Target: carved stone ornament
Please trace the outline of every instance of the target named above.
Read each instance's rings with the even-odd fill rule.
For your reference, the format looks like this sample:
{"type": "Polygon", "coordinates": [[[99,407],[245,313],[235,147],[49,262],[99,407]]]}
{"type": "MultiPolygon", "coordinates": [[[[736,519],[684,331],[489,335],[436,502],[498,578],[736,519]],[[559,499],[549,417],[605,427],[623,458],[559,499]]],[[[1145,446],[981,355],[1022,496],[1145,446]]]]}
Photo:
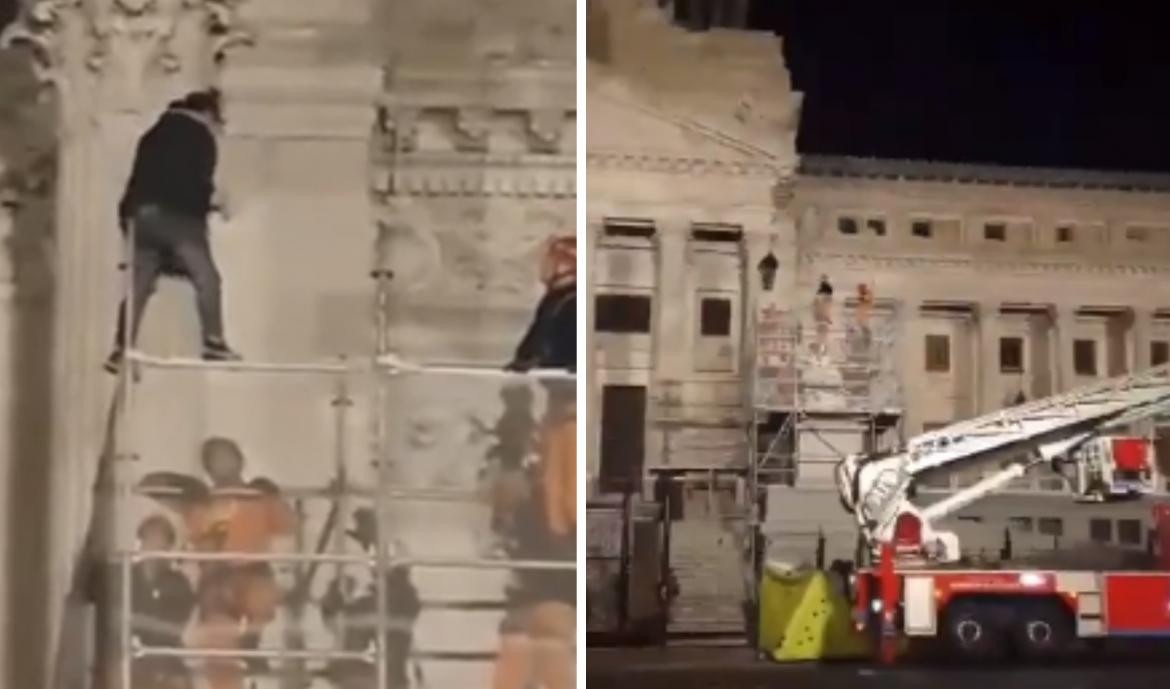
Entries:
{"type": "Polygon", "coordinates": [[[795,175],[789,172],[782,172],[771,188],[772,200],[773,207],[777,212],[786,210],[794,199],[796,182],[795,175]]]}
{"type": "Polygon", "coordinates": [[[380,115],[381,132],[383,136],[382,149],[387,153],[392,154],[396,152],[403,153],[413,152],[417,148],[418,138],[418,125],[419,113],[413,109],[400,108],[392,110],[383,108],[380,115]]]}
{"type": "Polygon", "coordinates": [[[533,150],[542,153],[556,153],[559,149],[563,135],[565,114],[563,110],[557,109],[542,109],[530,111],[528,118],[528,131],[530,135],[530,144],[533,150]]]}
{"type": "Polygon", "coordinates": [[[250,35],[236,27],[235,10],[244,0],[32,0],[19,19],[0,34],[0,47],[23,45],[31,49],[38,78],[45,82],[59,82],[67,62],[60,36],[66,17],[73,16],[87,28],[91,41],[83,63],[92,71],[103,74],[115,63],[120,75],[129,82],[140,79],[153,63],[168,73],[177,71],[182,63],[170,44],[180,19],[189,14],[203,14],[206,18],[205,26],[212,40],[211,48],[217,56],[233,44],[250,42],[250,35]]]}
{"type": "Polygon", "coordinates": [[[490,112],[479,108],[461,108],[455,112],[454,121],[456,150],[468,152],[482,152],[488,149],[490,134],[490,112]]]}

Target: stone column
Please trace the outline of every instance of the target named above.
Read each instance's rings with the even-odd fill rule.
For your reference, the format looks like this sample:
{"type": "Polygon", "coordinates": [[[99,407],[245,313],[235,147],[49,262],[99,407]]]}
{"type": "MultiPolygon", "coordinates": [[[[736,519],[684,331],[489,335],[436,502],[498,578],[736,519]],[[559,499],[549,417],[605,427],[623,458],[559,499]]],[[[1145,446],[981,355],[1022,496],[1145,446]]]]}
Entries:
{"type": "Polygon", "coordinates": [[[598,360],[595,324],[596,314],[595,304],[596,290],[596,258],[602,235],[600,222],[587,217],[587,224],[579,235],[579,251],[583,251],[590,269],[585,278],[585,319],[586,329],[585,340],[586,348],[584,372],[589,372],[578,379],[578,385],[586,387],[586,447],[585,454],[587,487],[587,499],[596,496],[599,491],[601,433],[600,419],[602,400],[602,387],[597,375],[590,375],[597,370],[598,360]]]}
{"type": "Polygon", "coordinates": [[[691,362],[692,337],[690,329],[692,302],[692,286],[688,277],[690,223],[688,219],[669,219],[658,223],[657,241],[657,284],[654,299],[654,380],[679,380],[687,377],[691,362]]]}
{"type": "Polygon", "coordinates": [[[744,317],[742,357],[741,370],[747,374],[742,377],[745,382],[744,398],[748,417],[751,417],[751,407],[754,403],[753,399],[756,361],[756,329],[761,309],[775,306],[779,298],[778,285],[773,285],[771,290],[763,290],[759,265],[771,251],[774,257],[776,252],[769,233],[747,231],[745,235],[742,252],[744,257],[743,270],[743,311],[744,317]]]}
{"type": "MultiPolygon", "coordinates": [[[[771,221],[771,234],[769,248],[780,262],[775,287],[776,303],[782,307],[791,308],[801,301],[797,293],[800,278],[799,273],[800,248],[796,223],[792,208],[795,192],[796,178],[794,168],[785,167],[777,171],[776,179],[771,188],[773,214],[771,221]]],[[[757,267],[753,265],[749,267],[754,273],[757,267]]],[[[758,280],[758,272],[754,277],[758,280]]]]}
{"type": "Polygon", "coordinates": [[[1131,348],[1130,371],[1135,373],[1143,371],[1151,367],[1151,337],[1153,317],[1153,310],[1145,308],[1135,307],[1131,312],[1130,344],[1131,348]]]}
{"type": "Polygon", "coordinates": [[[919,383],[923,365],[922,359],[915,356],[916,348],[912,335],[915,331],[914,326],[921,314],[921,301],[913,296],[899,297],[891,324],[894,341],[890,353],[894,358],[893,367],[899,389],[900,405],[905,410],[902,433],[905,438],[918,432],[922,418],[916,404],[912,404],[911,392],[919,383]]]}
{"type": "Polygon", "coordinates": [[[979,413],[991,412],[1002,407],[1003,403],[999,382],[999,302],[982,302],[977,305],[978,331],[978,363],[974,368],[977,378],[975,388],[979,413]]]}
{"type": "Polygon", "coordinates": [[[1073,353],[1073,329],[1075,321],[1075,307],[1062,304],[1050,306],[1055,337],[1053,338],[1055,350],[1053,360],[1055,364],[1055,387],[1057,392],[1066,392],[1075,386],[1075,371],[1073,353]]]}
{"type": "MultiPolygon", "coordinates": [[[[31,580],[15,584],[27,609],[9,611],[23,622],[22,651],[14,656],[7,684],[14,686],[48,686],[55,662],[52,651],[61,630],[67,592],[93,518],[92,487],[108,436],[107,422],[114,381],[100,369],[111,343],[115,310],[121,291],[121,278],[115,269],[122,254],[115,209],[137,137],[166,102],[184,91],[208,85],[214,55],[232,35],[230,3],[223,0],[98,0],[81,4],[64,0],[35,0],[27,4],[20,21],[6,32],[5,42],[31,44],[41,78],[55,86],[60,116],[54,268],[56,277],[50,390],[53,414],[51,437],[45,439],[51,454],[47,494],[22,491],[29,504],[18,507],[26,524],[45,524],[42,552],[26,553],[31,580]]],[[[60,649],[63,657],[75,658],[77,649],[60,649]]]]}

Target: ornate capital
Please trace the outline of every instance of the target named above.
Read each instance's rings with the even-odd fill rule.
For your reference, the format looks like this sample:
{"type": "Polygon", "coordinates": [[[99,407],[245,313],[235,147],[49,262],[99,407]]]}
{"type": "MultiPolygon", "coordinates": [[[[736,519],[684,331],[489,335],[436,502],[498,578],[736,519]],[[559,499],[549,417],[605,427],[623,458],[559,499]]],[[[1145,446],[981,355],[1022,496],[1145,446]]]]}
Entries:
{"type": "Polygon", "coordinates": [[[63,90],[84,88],[77,82],[91,75],[106,83],[120,82],[122,96],[137,101],[149,76],[156,72],[164,76],[180,71],[184,66],[183,46],[190,52],[191,46],[186,43],[180,48],[181,33],[199,32],[205,43],[200,50],[208,59],[218,59],[229,46],[250,40],[249,34],[236,25],[236,10],[244,0],[32,0],[19,18],[0,37],[2,47],[21,45],[30,47],[35,71],[42,83],[53,83],[63,90]],[[68,28],[71,36],[78,27],[87,41],[83,44],[64,44],[62,37],[68,28]]]}

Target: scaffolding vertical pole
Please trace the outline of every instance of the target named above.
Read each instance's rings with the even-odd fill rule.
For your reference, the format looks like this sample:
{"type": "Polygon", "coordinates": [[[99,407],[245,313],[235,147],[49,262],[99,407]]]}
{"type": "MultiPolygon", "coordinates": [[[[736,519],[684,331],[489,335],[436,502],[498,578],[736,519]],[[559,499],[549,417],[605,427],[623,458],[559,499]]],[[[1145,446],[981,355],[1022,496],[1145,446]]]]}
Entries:
{"type": "MultiPolygon", "coordinates": [[[[386,501],[389,485],[389,459],[387,455],[387,433],[388,379],[391,374],[375,367],[377,408],[374,415],[376,420],[375,451],[377,467],[377,488],[375,492],[375,532],[376,538],[375,551],[374,584],[376,608],[376,631],[375,656],[378,689],[388,689],[387,649],[387,629],[388,593],[386,589],[386,580],[389,569],[388,538],[385,528],[388,518],[386,501]]],[[[380,331],[384,331],[384,323],[380,323],[380,331]]]]}
{"type": "MultiPolygon", "coordinates": [[[[382,370],[378,365],[380,358],[392,352],[389,333],[390,321],[392,271],[388,265],[389,257],[384,235],[380,233],[377,241],[375,266],[370,276],[375,280],[375,358],[374,373],[375,397],[373,450],[376,466],[376,489],[374,495],[375,525],[375,550],[374,585],[376,612],[376,632],[375,653],[377,689],[387,689],[389,681],[387,663],[387,631],[388,593],[386,586],[389,558],[386,528],[388,517],[387,493],[390,481],[387,433],[388,422],[389,378],[398,372],[382,370]]],[[[397,193],[397,170],[403,137],[396,125],[393,135],[393,147],[390,168],[390,194],[397,193]]],[[[400,118],[393,117],[396,124],[400,118]]]]}
{"type": "MultiPolygon", "coordinates": [[[[131,676],[133,661],[132,636],[132,552],[135,548],[133,533],[127,518],[131,488],[130,466],[133,456],[132,424],[134,375],[129,354],[135,341],[136,320],[134,283],[137,221],[131,218],[126,227],[123,253],[125,262],[122,341],[116,345],[121,351],[117,381],[119,402],[114,405],[113,439],[108,460],[114,463],[114,494],[108,507],[113,513],[113,532],[114,550],[118,555],[120,613],[118,617],[121,685],[123,689],[133,689],[131,676]]],[[[108,566],[104,560],[100,566],[104,568],[108,566]]],[[[98,514],[103,505],[97,504],[98,514]]],[[[101,648],[102,644],[95,644],[95,648],[101,648]]]]}

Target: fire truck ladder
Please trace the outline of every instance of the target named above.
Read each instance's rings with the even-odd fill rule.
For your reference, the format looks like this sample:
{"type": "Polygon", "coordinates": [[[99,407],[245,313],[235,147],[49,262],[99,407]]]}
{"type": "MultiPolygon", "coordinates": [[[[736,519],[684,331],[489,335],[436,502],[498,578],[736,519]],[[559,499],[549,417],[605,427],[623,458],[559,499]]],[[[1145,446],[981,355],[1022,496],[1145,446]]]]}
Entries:
{"type": "Polygon", "coordinates": [[[1001,488],[1042,462],[1067,461],[1071,452],[1091,438],[1158,415],[1170,408],[1170,365],[1163,365],[1140,373],[1127,375],[953,424],[912,437],[896,453],[851,456],[838,465],[837,484],[845,507],[854,514],[869,539],[888,540],[901,513],[916,513],[927,525],[1001,488]],[[1004,452],[1026,453],[1025,458],[957,493],[920,511],[907,500],[914,480],[923,473],[991,457],[1004,452]]]}
{"type": "MultiPolygon", "coordinates": [[[[134,660],[145,658],[173,658],[181,661],[266,660],[281,661],[287,670],[280,685],[287,688],[309,686],[303,670],[306,661],[361,661],[376,669],[377,689],[389,687],[385,645],[390,622],[387,618],[387,572],[403,567],[468,571],[575,570],[576,562],[557,560],[521,560],[490,557],[418,557],[391,551],[386,527],[388,506],[404,501],[453,502],[482,501],[481,497],[470,491],[437,489],[427,490],[396,485],[388,472],[390,464],[387,429],[389,383],[404,376],[441,375],[533,382],[542,380],[575,383],[575,374],[550,371],[515,373],[466,364],[428,364],[409,361],[392,352],[387,336],[390,272],[375,270],[371,275],[377,281],[376,316],[378,334],[376,355],[364,362],[342,361],[325,363],[207,362],[195,359],[154,357],[133,349],[133,342],[122,342],[124,357],[119,373],[111,427],[113,498],[112,540],[102,558],[117,569],[116,590],[104,592],[117,600],[116,610],[103,632],[113,634],[117,657],[106,657],[110,639],[99,643],[98,670],[116,661],[120,689],[132,689],[134,660]],[[294,499],[328,496],[335,500],[334,511],[342,512],[352,497],[372,498],[376,516],[374,553],[343,553],[340,536],[333,538],[333,548],[317,548],[323,552],[272,553],[168,551],[146,551],[137,542],[129,499],[153,492],[137,484],[134,444],[135,390],[146,373],[180,369],[224,372],[329,376],[335,377],[336,484],[328,488],[283,488],[280,494],[294,499]],[[304,647],[304,636],[295,613],[281,648],[202,648],[143,646],[134,635],[132,576],[134,564],[152,560],[197,563],[221,562],[282,564],[300,567],[301,577],[322,565],[363,567],[370,575],[376,597],[376,636],[373,648],[361,651],[304,647]],[[344,416],[351,401],[346,381],[356,375],[372,380],[377,407],[372,415],[371,437],[377,486],[356,486],[346,474],[345,459],[349,452],[344,440],[344,416]]],[[[495,657],[495,650],[480,652],[411,650],[411,660],[485,661],[495,657]]],[[[125,299],[126,336],[134,332],[132,298],[125,299]]],[[[130,296],[133,260],[125,261],[126,297],[130,296]]],[[[131,227],[125,245],[128,257],[134,240],[131,227]]],[[[430,604],[423,600],[424,613],[430,604]]]]}

